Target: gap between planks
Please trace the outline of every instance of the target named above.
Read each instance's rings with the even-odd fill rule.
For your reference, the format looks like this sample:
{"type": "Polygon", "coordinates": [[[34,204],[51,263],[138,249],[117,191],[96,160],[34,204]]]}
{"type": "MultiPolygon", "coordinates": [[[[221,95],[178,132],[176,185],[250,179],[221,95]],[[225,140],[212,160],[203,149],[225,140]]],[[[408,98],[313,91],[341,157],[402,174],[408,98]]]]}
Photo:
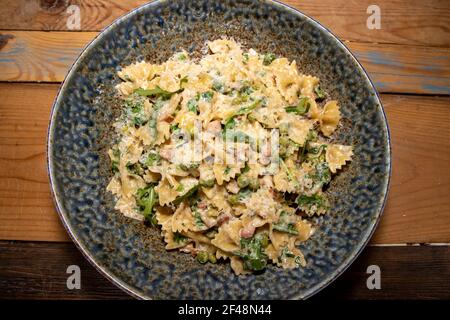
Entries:
{"type": "MultiPolygon", "coordinates": [[[[421,94],[445,94],[450,95],[450,48],[432,48],[407,45],[392,45],[368,43],[349,42],[345,43],[366,69],[371,77],[378,91],[385,93],[394,92],[421,94]]],[[[97,32],[74,32],[8,31],[2,30],[0,34],[3,45],[0,45],[0,81],[25,82],[59,82],[63,80],[68,70],[84,47],[96,36],[97,32]]]]}
{"type": "MultiPolygon", "coordinates": [[[[393,172],[388,200],[381,222],[370,243],[374,244],[415,243],[450,243],[450,158],[450,114],[449,109],[450,97],[409,96],[397,95],[381,95],[391,130],[393,157],[393,172]]],[[[0,145],[0,239],[54,241],[67,241],[68,237],[57,216],[51,198],[46,169],[46,138],[49,115],[51,106],[59,85],[39,84],[14,84],[0,83],[0,145]]]]}
{"type": "MultiPolygon", "coordinates": [[[[414,299],[423,298],[434,299],[439,298],[444,299],[448,298],[450,283],[444,280],[450,278],[450,247],[437,247],[424,246],[420,247],[367,247],[341,276],[311,299],[328,299],[332,298],[347,299],[414,299]],[[371,265],[376,265],[380,267],[381,273],[381,290],[368,290],[366,284],[368,276],[367,269],[371,265]]],[[[121,299],[131,298],[98,273],[72,243],[12,242],[0,241],[0,282],[2,286],[0,293],[0,298],[19,299],[109,299],[116,298],[121,299]],[[81,273],[81,290],[68,290],[66,284],[68,275],[65,271],[69,265],[76,265],[80,267],[81,273]]]]}

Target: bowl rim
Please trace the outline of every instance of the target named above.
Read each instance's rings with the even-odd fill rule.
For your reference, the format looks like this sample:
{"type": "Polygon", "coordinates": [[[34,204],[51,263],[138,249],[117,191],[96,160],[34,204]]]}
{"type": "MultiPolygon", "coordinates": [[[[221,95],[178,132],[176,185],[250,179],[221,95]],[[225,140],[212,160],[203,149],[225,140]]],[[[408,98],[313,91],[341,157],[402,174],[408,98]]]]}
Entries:
{"type": "MultiPolygon", "coordinates": [[[[50,184],[50,189],[54,205],[61,221],[68,234],[75,245],[89,263],[107,279],[112,283],[128,294],[135,298],[142,299],[151,299],[153,298],[138,292],[133,287],[122,280],[105,267],[99,264],[84,245],[77,237],[71,228],[67,213],[64,210],[54,181],[56,180],[53,160],[51,155],[53,154],[53,139],[55,128],[55,119],[61,103],[61,92],[67,89],[67,80],[73,76],[75,67],[79,65],[82,58],[90,52],[107,31],[114,28],[114,26],[134,15],[149,8],[158,6],[170,0],[154,0],[154,1],[144,4],[124,14],[105,27],[87,44],[86,44],[70,67],[64,79],[61,83],[52,105],[50,115],[47,133],[47,172],[50,184]]],[[[295,8],[278,0],[256,0],[256,1],[280,7],[295,15],[300,16],[308,21],[332,37],[343,51],[352,58],[357,67],[361,70],[363,75],[372,88],[375,94],[376,101],[382,114],[382,118],[386,129],[386,137],[387,151],[385,157],[388,167],[387,181],[384,184],[384,195],[376,218],[371,221],[366,232],[361,240],[354,246],[353,251],[346,259],[341,262],[340,266],[330,273],[320,282],[308,289],[303,293],[297,293],[290,297],[291,300],[300,299],[306,299],[318,293],[328,286],[340,276],[343,272],[349,268],[367,245],[378,225],[384,212],[390,187],[392,171],[392,151],[390,130],[385,111],[378,92],[373,82],[367,72],[351,51],[347,47],[335,34],[315,19],[295,8]]]]}

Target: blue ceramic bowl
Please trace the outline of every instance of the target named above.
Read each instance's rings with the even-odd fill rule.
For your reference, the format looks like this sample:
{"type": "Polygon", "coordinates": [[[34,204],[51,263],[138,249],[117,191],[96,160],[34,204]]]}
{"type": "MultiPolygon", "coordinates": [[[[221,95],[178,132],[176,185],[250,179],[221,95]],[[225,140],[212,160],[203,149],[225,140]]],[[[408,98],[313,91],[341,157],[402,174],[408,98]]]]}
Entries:
{"type": "Polygon", "coordinates": [[[388,191],[391,163],[389,133],[385,115],[376,90],[362,67],[342,42],[317,22],[292,8],[277,2],[240,0],[203,0],[197,1],[174,0],[152,2],[129,13],[108,27],[87,46],[70,70],[54,103],[48,135],[48,169],[55,203],[62,221],[72,239],[91,263],[111,281],[135,297],[162,299],[298,299],[310,297],[338,277],[352,262],[368,242],[380,218],[388,191]],[[344,126],[336,133],[336,141],[354,145],[355,159],[333,181],[328,190],[332,203],[332,214],[312,219],[318,230],[302,247],[308,267],[294,270],[284,270],[271,266],[262,274],[236,277],[227,263],[200,265],[189,255],[166,251],[158,229],[145,227],[141,223],[129,220],[113,209],[113,197],[104,190],[111,175],[106,151],[113,137],[111,124],[120,111],[113,86],[119,82],[116,73],[121,67],[142,59],[155,63],[161,63],[182,47],[196,55],[207,40],[213,40],[225,36],[232,37],[248,48],[253,48],[260,52],[271,52],[296,60],[302,72],[320,77],[323,88],[340,102],[344,126]]]}

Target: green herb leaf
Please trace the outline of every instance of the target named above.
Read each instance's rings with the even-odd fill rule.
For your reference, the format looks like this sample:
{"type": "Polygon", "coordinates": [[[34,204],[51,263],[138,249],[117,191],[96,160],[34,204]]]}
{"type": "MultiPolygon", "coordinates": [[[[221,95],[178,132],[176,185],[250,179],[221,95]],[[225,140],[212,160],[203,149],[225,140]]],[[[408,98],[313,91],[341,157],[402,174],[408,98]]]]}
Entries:
{"type": "Polygon", "coordinates": [[[136,198],[136,202],[139,207],[140,212],[143,214],[145,220],[150,221],[154,214],[153,209],[156,204],[158,200],[158,195],[156,191],[155,190],[153,185],[150,185],[149,187],[143,188],[137,190],[136,198]]]}
{"type": "Polygon", "coordinates": [[[325,99],[326,95],[326,93],[322,90],[320,86],[319,85],[314,88],[314,92],[315,92],[317,97],[316,100],[320,101],[324,99],[325,99]]]}
{"type": "Polygon", "coordinates": [[[111,162],[111,168],[114,174],[115,173],[119,172],[119,170],[120,154],[120,150],[118,149],[113,149],[112,153],[111,162]]]}
{"type": "Polygon", "coordinates": [[[142,97],[133,94],[128,97],[124,102],[126,111],[125,116],[136,126],[140,126],[144,124],[148,121],[148,117],[144,112],[144,100],[142,97]]]}
{"type": "Polygon", "coordinates": [[[229,130],[235,127],[236,126],[236,122],[234,118],[229,119],[225,124],[224,129],[225,130],[229,130]]]}
{"type": "Polygon", "coordinates": [[[183,184],[180,183],[176,189],[177,192],[181,192],[185,189],[184,188],[183,184]]]}
{"type": "Polygon", "coordinates": [[[247,102],[250,98],[250,96],[253,92],[254,91],[252,87],[246,82],[239,90],[237,93],[237,96],[232,100],[232,104],[235,105],[241,104],[247,102]]]}
{"type": "Polygon", "coordinates": [[[223,131],[224,135],[224,139],[231,142],[238,143],[250,143],[250,144],[254,143],[254,139],[252,137],[241,131],[229,130],[225,130],[223,131]]]}
{"type": "Polygon", "coordinates": [[[136,175],[141,175],[145,172],[144,171],[140,164],[138,163],[133,164],[129,163],[126,166],[127,169],[129,173],[136,175]]]}
{"type": "Polygon", "coordinates": [[[288,233],[294,235],[298,235],[298,232],[295,227],[295,224],[289,222],[288,220],[290,215],[285,211],[281,211],[279,219],[278,222],[273,224],[273,229],[277,230],[278,231],[288,233]]]}
{"type": "Polygon", "coordinates": [[[327,145],[326,144],[322,144],[318,146],[311,146],[311,144],[309,144],[307,148],[308,154],[308,158],[319,158],[323,153],[326,149],[327,145]]]}
{"type": "Polygon", "coordinates": [[[234,116],[243,115],[244,115],[252,111],[257,108],[262,101],[262,99],[258,99],[249,105],[245,107],[241,108],[236,112],[234,116]]]}
{"type": "Polygon", "coordinates": [[[112,161],[111,166],[111,170],[112,168],[113,173],[115,173],[119,172],[119,163],[116,161],[112,161]]]}
{"type": "Polygon", "coordinates": [[[273,229],[281,232],[288,233],[294,235],[298,235],[298,231],[296,230],[294,225],[292,224],[282,225],[275,224],[277,225],[273,225],[273,229]]]}
{"type": "Polygon", "coordinates": [[[322,186],[328,184],[331,180],[331,172],[327,163],[325,162],[319,162],[315,167],[315,172],[313,176],[313,180],[318,184],[322,186]]]}
{"type": "Polygon", "coordinates": [[[316,140],[318,135],[316,131],[313,128],[308,134],[307,138],[303,146],[300,154],[299,155],[299,161],[300,163],[304,161],[302,160],[305,160],[305,157],[309,148],[309,142],[312,141],[316,140]]]}
{"type": "Polygon", "coordinates": [[[194,218],[195,223],[197,227],[202,228],[204,228],[206,226],[202,219],[200,214],[196,206],[191,206],[191,211],[194,218]]]}
{"type": "Polygon", "coordinates": [[[200,95],[200,98],[208,102],[211,102],[214,94],[212,91],[208,91],[203,93],[200,95]]]}
{"type": "Polygon", "coordinates": [[[174,205],[178,205],[179,204],[183,201],[189,198],[195,194],[198,189],[199,185],[198,184],[194,186],[188,191],[184,194],[178,197],[172,202],[174,205]]]}
{"type": "Polygon", "coordinates": [[[296,198],[296,202],[302,210],[309,211],[310,211],[314,208],[316,208],[316,210],[322,209],[326,209],[328,206],[328,201],[323,195],[315,194],[310,196],[304,195],[300,195],[296,198]]]}
{"type": "Polygon", "coordinates": [[[295,179],[294,175],[292,173],[286,165],[283,159],[280,159],[280,163],[283,169],[286,173],[287,177],[289,181],[294,181],[295,179]]]}
{"type": "Polygon", "coordinates": [[[244,115],[251,112],[259,106],[262,101],[262,99],[259,99],[246,106],[241,108],[226,119],[225,123],[227,123],[232,119],[237,116],[242,115],[244,115]]]}
{"type": "Polygon", "coordinates": [[[148,154],[147,158],[144,163],[146,167],[151,167],[160,164],[161,158],[158,153],[155,152],[155,153],[152,152],[148,154]]]}
{"type": "Polygon", "coordinates": [[[151,133],[151,137],[153,138],[153,141],[155,141],[157,137],[157,116],[158,116],[157,112],[153,112],[151,117],[149,121],[148,120],[148,125],[150,129],[151,133]]]}
{"type": "Polygon", "coordinates": [[[267,53],[269,54],[265,54],[263,60],[263,65],[267,66],[271,64],[276,58],[276,55],[272,53],[267,53]]]}
{"type": "Polygon", "coordinates": [[[285,107],[286,112],[290,113],[294,113],[298,115],[302,115],[307,114],[310,108],[310,102],[309,98],[305,97],[301,97],[297,106],[291,106],[285,107]]]}
{"type": "MultiPolygon", "coordinates": [[[[296,258],[296,256],[289,250],[287,246],[285,247],[284,247],[282,251],[280,257],[279,255],[278,260],[280,263],[282,262],[288,258],[296,258]]],[[[295,261],[297,264],[297,259],[295,261]]]]}
{"type": "Polygon", "coordinates": [[[228,197],[228,201],[233,205],[235,205],[239,203],[242,203],[243,200],[251,195],[252,192],[250,188],[243,188],[236,194],[231,195],[228,197]]]}
{"type": "Polygon", "coordinates": [[[170,132],[172,133],[176,131],[180,130],[180,129],[178,125],[179,124],[171,124],[170,127],[170,132]]]}
{"type": "Polygon", "coordinates": [[[173,234],[173,238],[176,243],[180,244],[185,242],[189,239],[187,237],[178,232],[176,232],[173,234]]]}
{"type": "Polygon", "coordinates": [[[224,93],[225,91],[225,87],[223,83],[223,82],[216,80],[213,83],[213,90],[218,91],[216,92],[224,93]]]}
{"type": "Polygon", "coordinates": [[[266,233],[259,233],[250,239],[246,239],[242,238],[240,242],[240,251],[233,253],[242,258],[244,263],[244,268],[248,270],[258,271],[262,270],[266,267],[268,259],[267,255],[265,254],[264,249],[268,244],[268,237],[266,233]]]}
{"type": "Polygon", "coordinates": [[[192,112],[196,114],[198,113],[198,96],[197,98],[193,98],[188,101],[187,106],[188,111],[192,112]]]}
{"type": "Polygon", "coordinates": [[[157,88],[151,89],[146,89],[138,88],[133,92],[141,96],[150,97],[161,97],[165,99],[169,99],[173,94],[181,93],[184,89],[185,88],[182,88],[173,92],[172,92],[162,89],[158,86],[155,87],[157,88]]]}

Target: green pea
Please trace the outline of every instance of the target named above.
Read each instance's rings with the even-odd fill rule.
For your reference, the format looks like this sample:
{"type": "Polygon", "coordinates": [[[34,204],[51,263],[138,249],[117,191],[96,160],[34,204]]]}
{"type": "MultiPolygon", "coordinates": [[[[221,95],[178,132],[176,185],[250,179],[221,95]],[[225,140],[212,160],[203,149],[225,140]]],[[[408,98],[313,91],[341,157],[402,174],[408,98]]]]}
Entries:
{"type": "Polygon", "coordinates": [[[248,186],[250,182],[248,176],[244,175],[240,175],[237,180],[237,185],[238,183],[239,188],[244,188],[248,186]]]}
{"type": "Polygon", "coordinates": [[[249,188],[254,191],[258,189],[260,187],[260,183],[258,178],[254,178],[250,180],[249,184],[249,188]]]}
{"type": "Polygon", "coordinates": [[[214,186],[215,182],[215,179],[213,178],[211,179],[205,180],[201,180],[200,183],[201,186],[204,187],[210,188],[214,186]]]}
{"type": "Polygon", "coordinates": [[[209,254],[209,262],[214,264],[217,263],[217,259],[215,255],[216,254],[209,254]]]}
{"type": "Polygon", "coordinates": [[[240,200],[239,201],[239,196],[237,195],[231,195],[228,197],[228,201],[231,203],[229,204],[236,205],[238,204],[240,200]]]}
{"type": "Polygon", "coordinates": [[[216,236],[217,232],[217,231],[213,229],[214,230],[211,230],[207,232],[206,233],[205,235],[210,239],[212,239],[216,236]]]}
{"type": "Polygon", "coordinates": [[[208,252],[204,251],[200,251],[199,253],[198,251],[196,258],[199,263],[204,264],[209,261],[209,256],[208,252]]]}
{"type": "Polygon", "coordinates": [[[249,121],[253,122],[257,120],[254,114],[253,113],[249,113],[247,117],[249,121]]]}

